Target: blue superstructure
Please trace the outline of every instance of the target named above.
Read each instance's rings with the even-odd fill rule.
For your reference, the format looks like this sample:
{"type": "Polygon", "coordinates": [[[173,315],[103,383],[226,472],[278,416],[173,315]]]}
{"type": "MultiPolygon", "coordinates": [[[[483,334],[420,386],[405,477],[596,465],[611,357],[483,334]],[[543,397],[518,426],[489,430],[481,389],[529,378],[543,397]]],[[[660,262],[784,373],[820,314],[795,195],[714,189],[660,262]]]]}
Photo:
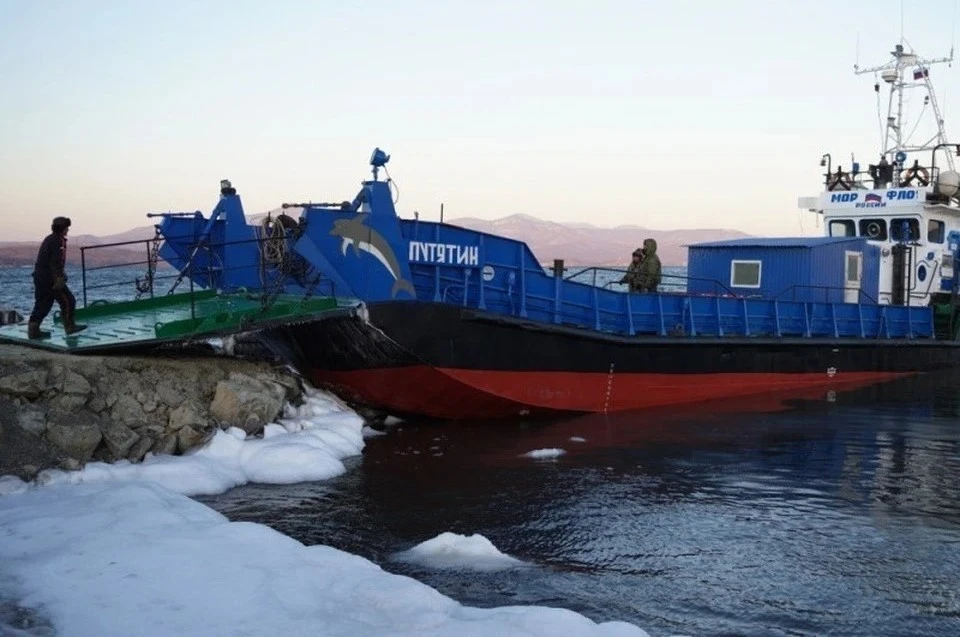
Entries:
{"type": "Polygon", "coordinates": [[[850,302],[877,304],[881,249],[861,237],[806,237],[802,238],[748,238],[688,245],[688,273],[691,278],[687,290],[694,293],[716,292],[709,280],[715,279],[725,284],[730,291],[739,296],[796,301],[841,303],[850,302]]]}
{"type": "Polygon", "coordinates": [[[935,335],[933,308],[876,304],[878,249],[857,236],[808,239],[748,240],[691,245],[688,287],[684,293],[636,294],[602,285],[596,271],[573,277],[554,276],[544,270],[528,246],[521,241],[437,222],[398,218],[389,181],[378,180],[377,172],[390,158],[377,148],[373,156],[374,178],[365,182],[354,200],[337,204],[289,204],[287,210],[303,209],[298,220],[286,216],[281,235],[284,253],[300,263],[297,277],[290,276],[290,261],[267,260],[257,240],[260,229],[245,222],[238,194],[227,184],[211,217],[166,215],[158,228],[167,240],[161,256],[192,277],[197,284],[225,289],[282,286],[287,293],[307,292],[320,280],[328,281],[339,295],[353,296],[366,303],[413,300],[468,308],[537,324],[566,326],[606,334],[702,337],[772,337],[876,339],[931,338],[935,335]],[[734,261],[740,280],[731,280],[734,261]],[[856,286],[851,286],[852,267],[856,272],[856,286]]]}

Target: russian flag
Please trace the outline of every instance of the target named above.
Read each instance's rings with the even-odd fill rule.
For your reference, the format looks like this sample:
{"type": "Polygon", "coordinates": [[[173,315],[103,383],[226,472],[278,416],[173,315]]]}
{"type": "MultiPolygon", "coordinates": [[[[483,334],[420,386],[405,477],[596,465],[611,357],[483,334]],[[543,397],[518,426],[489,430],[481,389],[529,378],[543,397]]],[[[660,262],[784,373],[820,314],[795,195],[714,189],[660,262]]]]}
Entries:
{"type": "Polygon", "coordinates": [[[919,80],[923,78],[928,77],[928,69],[921,67],[914,70],[913,75],[913,80],[919,80]]]}

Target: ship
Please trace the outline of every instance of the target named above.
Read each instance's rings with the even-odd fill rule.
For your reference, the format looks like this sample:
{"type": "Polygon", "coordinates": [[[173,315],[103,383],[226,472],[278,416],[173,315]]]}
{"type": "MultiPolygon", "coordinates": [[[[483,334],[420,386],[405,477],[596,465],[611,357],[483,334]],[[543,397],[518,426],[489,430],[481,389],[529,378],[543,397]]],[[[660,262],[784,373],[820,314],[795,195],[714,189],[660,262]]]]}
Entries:
{"type": "Polygon", "coordinates": [[[571,271],[560,259],[545,265],[522,240],[397,213],[387,153],[377,147],[370,158],[371,174],[353,199],[328,203],[288,203],[256,224],[246,218],[239,195],[229,180],[221,183],[220,197],[212,213],[163,213],[157,226],[158,255],[200,287],[222,290],[270,290],[307,297],[322,292],[357,301],[353,307],[321,322],[280,327],[261,335],[314,382],[355,404],[400,417],[485,419],[616,412],[789,392],[835,392],[960,367],[957,300],[960,233],[960,177],[953,167],[960,144],[949,144],[928,69],[953,58],[925,59],[900,43],[886,64],[856,72],[874,74],[876,94],[888,93],[889,114],[877,162],[862,170],[855,160],[845,169],[824,153],[821,194],[799,198],[799,206],[822,217],[825,236],[750,238],[688,245],[688,271],[677,285],[637,293],[618,283],[624,271],[592,266],[571,271]],[[933,138],[911,146],[903,106],[906,92],[922,92],[935,121],[933,138]]]}

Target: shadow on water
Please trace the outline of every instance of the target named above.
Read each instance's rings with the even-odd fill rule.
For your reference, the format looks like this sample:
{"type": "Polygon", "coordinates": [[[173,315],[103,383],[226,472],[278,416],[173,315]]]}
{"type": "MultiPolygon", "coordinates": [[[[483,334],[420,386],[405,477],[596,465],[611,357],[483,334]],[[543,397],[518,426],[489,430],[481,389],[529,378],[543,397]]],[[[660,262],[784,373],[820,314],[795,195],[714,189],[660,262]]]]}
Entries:
{"type": "Polygon", "coordinates": [[[331,482],[277,487],[250,485],[206,501],[232,518],[264,522],[308,544],[324,543],[367,557],[393,572],[411,575],[466,604],[485,606],[521,603],[564,606],[594,618],[633,621],[653,634],[738,635],[903,635],[960,633],[960,427],[959,374],[916,377],[832,395],[818,392],[703,404],[687,408],[577,417],[538,423],[405,423],[372,440],[345,476],[331,482]],[[396,561],[394,554],[446,531],[484,535],[501,550],[534,567],[484,573],[396,561]],[[523,454],[546,447],[566,450],[562,457],[538,460],[523,454]]]}

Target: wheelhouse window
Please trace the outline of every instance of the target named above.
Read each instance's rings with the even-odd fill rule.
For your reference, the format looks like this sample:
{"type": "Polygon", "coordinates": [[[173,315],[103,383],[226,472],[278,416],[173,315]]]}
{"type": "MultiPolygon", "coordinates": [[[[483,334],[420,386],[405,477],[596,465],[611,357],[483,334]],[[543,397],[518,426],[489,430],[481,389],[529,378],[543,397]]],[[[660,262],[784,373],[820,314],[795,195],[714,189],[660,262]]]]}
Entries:
{"type": "Polygon", "coordinates": [[[856,228],[853,220],[831,220],[829,224],[829,235],[833,237],[848,237],[856,236],[856,228]]]}
{"type": "Polygon", "coordinates": [[[919,222],[916,218],[892,218],[890,224],[890,236],[895,241],[916,241],[920,239],[919,222]]]}
{"type": "Polygon", "coordinates": [[[859,231],[860,235],[876,241],[884,241],[888,239],[886,220],[881,218],[867,218],[859,220],[859,231]]]}
{"type": "Polygon", "coordinates": [[[927,241],[931,243],[943,243],[945,239],[945,225],[943,221],[931,219],[932,220],[928,220],[927,229],[927,241]]]}
{"type": "Polygon", "coordinates": [[[752,288],[759,288],[761,279],[761,261],[757,260],[733,260],[731,263],[731,276],[730,283],[731,287],[752,288]]]}

